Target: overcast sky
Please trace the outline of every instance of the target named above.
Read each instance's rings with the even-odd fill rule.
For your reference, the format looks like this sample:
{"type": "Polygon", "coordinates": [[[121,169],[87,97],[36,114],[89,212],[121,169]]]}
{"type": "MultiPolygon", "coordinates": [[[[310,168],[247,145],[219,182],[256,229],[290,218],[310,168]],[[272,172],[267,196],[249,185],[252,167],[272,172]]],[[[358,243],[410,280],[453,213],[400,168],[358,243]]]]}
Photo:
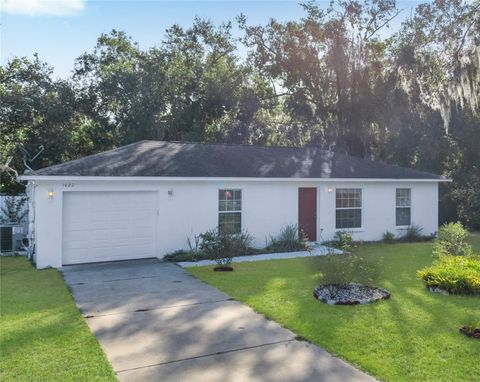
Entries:
{"type": "MultiPolygon", "coordinates": [[[[148,48],[158,44],[163,39],[165,29],[175,23],[188,27],[195,16],[209,19],[217,24],[227,20],[232,20],[242,12],[246,15],[251,24],[264,24],[271,18],[282,20],[298,19],[304,15],[302,8],[298,5],[299,1],[172,1],[150,0],[138,1],[114,0],[1,0],[1,24],[0,28],[1,60],[2,65],[15,56],[23,56],[32,57],[35,52],[39,53],[40,58],[54,66],[56,76],[63,77],[69,75],[73,67],[74,59],[84,52],[92,50],[99,35],[115,29],[124,31],[140,44],[140,48],[148,48]]],[[[404,9],[400,17],[390,26],[395,31],[403,18],[411,14],[411,10],[420,2],[417,0],[396,1],[400,9],[404,9]]],[[[323,6],[328,6],[329,1],[318,1],[323,6]]]]}

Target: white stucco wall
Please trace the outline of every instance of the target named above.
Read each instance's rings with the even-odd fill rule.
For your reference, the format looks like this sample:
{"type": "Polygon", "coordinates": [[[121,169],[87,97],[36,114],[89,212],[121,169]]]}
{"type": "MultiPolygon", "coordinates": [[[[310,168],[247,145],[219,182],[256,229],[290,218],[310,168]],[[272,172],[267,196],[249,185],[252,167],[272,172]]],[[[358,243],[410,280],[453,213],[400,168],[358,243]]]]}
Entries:
{"type": "Polygon", "coordinates": [[[320,195],[319,222],[320,228],[323,229],[322,235],[325,240],[331,239],[335,233],[335,188],[362,188],[362,227],[358,229],[345,230],[352,232],[355,240],[374,241],[381,240],[384,232],[389,231],[400,237],[405,231],[405,227],[397,227],[395,206],[396,200],[396,188],[411,188],[411,223],[422,227],[425,235],[435,233],[438,229],[438,183],[404,182],[336,182],[331,184],[319,186],[318,191],[320,195]],[[330,186],[332,191],[328,192],[330,186]]]}
{"type": "Polygon", "coordinates": [[[62,213],[63,193],[68,192],[91,191],[154,191],[158,193],[158,205],[151,208],[158,208],[158,235],[157,256],[162,257],[168,252],[187,247],[186,238],[215,227],[218,223],[218,189],[242,189],[242,227],[255,237],[255,246],[264,246],[267,238],[278,233],[283,226],[298,223],[298,187],[317,187],[317,238],[327,240],[332,238],[335,232],[335,188],[362,188],[363,204],[362,214],[363,228],[354,230],[354,238],[365,240],[380,240],[384,231],[388,230],[401,234],[395,225],[395,188],[400,187],[412,188],[412,223],[420,225],[426,235],[438,230],[438,182],[386,182],[270,181],[239,181],[203,180],[177,181],[127,180],[117,181],[95,180],[76,180],[72,181],[48,180],[36,180],[34,189],[35,197],[35,218],[36,260],[38,268],[53,267],[62,267],[62,213]],[[47,197],[50,190],[54,192],[53,198],[47,197]]]}

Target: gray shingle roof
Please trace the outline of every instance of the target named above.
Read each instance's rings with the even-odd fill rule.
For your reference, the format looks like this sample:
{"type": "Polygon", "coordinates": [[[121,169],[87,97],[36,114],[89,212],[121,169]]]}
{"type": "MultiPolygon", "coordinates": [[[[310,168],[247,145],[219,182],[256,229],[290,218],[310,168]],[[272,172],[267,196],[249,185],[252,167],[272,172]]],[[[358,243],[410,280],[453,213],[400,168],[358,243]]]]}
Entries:
{"type": "Polygon", "coordinates": [[[110,176],[181,177],[247,177],[286,178],[363,178],[386,179],[443,179],[443,177],[429,173],[349,156],[313,147],[267,147],[240,145],[170,142],[158,141],[141,141],[123,147],[52,166],[36,171],[36,175],[51,176],[110,176]]]}

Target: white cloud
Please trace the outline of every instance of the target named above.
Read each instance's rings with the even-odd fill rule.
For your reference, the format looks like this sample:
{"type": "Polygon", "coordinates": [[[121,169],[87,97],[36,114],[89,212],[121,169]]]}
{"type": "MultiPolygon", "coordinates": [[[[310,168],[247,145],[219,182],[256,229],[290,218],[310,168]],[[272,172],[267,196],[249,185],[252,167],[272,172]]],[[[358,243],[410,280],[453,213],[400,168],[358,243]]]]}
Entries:
{"type": "Polygon", "coordinates": [[[1,11],[7,13],[34,16],[44,15],[61,16],[71,16],[80,13],[85,7],[85,0],[1,0],[1,11]]]}

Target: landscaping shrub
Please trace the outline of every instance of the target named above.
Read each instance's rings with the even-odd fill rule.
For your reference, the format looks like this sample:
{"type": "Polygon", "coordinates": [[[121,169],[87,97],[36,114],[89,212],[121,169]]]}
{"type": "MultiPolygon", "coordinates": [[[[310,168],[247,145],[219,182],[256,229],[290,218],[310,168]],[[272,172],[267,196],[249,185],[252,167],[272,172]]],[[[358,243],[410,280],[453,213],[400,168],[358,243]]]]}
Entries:
{"type": "Polygon", "coordinates": [[[187,244],[190,250],[178,250],[164,256],[165,261],[179,262],[186,261],[196,261],[210,259],[216,260],[220,264],[227,264],[231,262],[231,257],[253,254],[253,249],[251,248],[253,240],[252,236],[246,231],[233,235],[219,234],[218,230],[211,230],[199,235],[195,235],[193,238],[187,237],[187,244]]]}
{"type": "Polygon", "coordinates": [[[467,324],[468,325],[463,325],[459,328],[460,332],[469,337],[480,339],[480,319],[476,319],[467,324]]]}
{"type": "Polygon", "coordinates": [[[395,242],[395,234],[389,231],[387,231],[383,233],[383,242],[386,243],[390,243],[390,244],[395,242]]]}
{"type": "Polygon", "coordinates": [[[344,251],[345,252],[351,252],[354,248],[354,243],[352,234],[346,231],[336,231],[335,235],[333,240],[324,242],[323,244],[332,247],[340,249],[344,251]]]}
{"type": "Polygon", "coordinates": [[[423,228],[417,225],[414,224],[407,228],[407,229],[400,239],[401,241],[410,242],[414,242],[425,241],[425,237],[423,234],[423,228]]]}
{"type": "Polygon", "coordinates": [[[208,258],[216,261],[220,265],[226,265],[231,263],[233,255],[229,244],[225,238],[226,235],[218,233],[218,230],[210,230],[200,235],[201,238],[200,249],[208,258]]]}
{"type": "Polygon", "coordinates": [[[200,235],[201,241],[199,248],[202,253],[208,258],[216,261],[218,265],[223,266],[231,263],[233,257],[241,255],[248,251],[251,246],[253,239],[247,232],[232,235],[220,233],[217,229],[206,232],[200,235]]]}
{"type": "Polygon", "coordinates": [[[268,244],[265,248],[266,252],[282,252],[299,251],[310,250],[309,245],[307,240],[299,234],[299,230],[297,225],[287,225],[281,229],[280,233],[275,237],[271,236],[268,244]]]}
{"type": "Polygon", "coordinates": [[[233,250],[236,256],[247,255],[252,253],[253,240],[253,236],[246,231],[242,231],[240,234],[230,235],[230,239],[232,240],[233,244],[233,250]]]}
{"type": "Polygon", "coordinates": [[[474,253],[471,245],[467,243],[468,232],[459,221],[455,223],[444,224],[439,230],[438,240],[435,241],[433,249],[433,256],[436,258],[449,255],[456,256],[470,256],[474,253]]]}
{"type": "Polygon", "coordinates": [[[200,235],[194,235],[193,238],[189,236],[187,238],[187,244],[189,248],[189,251],[194,255],[192,256],[197,257],[200,252],[200,248],[199,250],[201,239],[200,235]]]}
{"type": "Polygon", "coordinates": [[[163,260],[168,261],[176,262],[189,261],[196,261],[204,259],[205,256],[200,252],[194,252],[187,250],[177,250],[168,254],[163,257],[163,260]]]}
{"type": "Polygon", "coordinates": [[[425,282],[426,286],[434,288],[439,288],[453,294],[457,294],[476,295],[480,294],[480,261],[478,258],[462,256],[441,256],[433,265],[417,272],[418,276],[425,282]]]}
{"type": "Polygon", "coordinates": [[[192,238],[187,236],[187,243],[189,250],[180,249],[166,255],[162,258],[166,261],[180,262],[185,261],[197,261],[205,259],[205,254],[202,253],[199,248],[201,237],[200,239],[200,235],[194,235],[192,240],[192,238]]]}
{"type": "Polygon", "coordinates": [[[369,286],[373,286],[373,282],[376,277],[377,270],[374,264],[365,260],[358,252],[358,246],[351,245],[351,250],[342,254],[331,254],[327,256],[325,261],[319,271],[321,273],[320,282],[324,284],[344,285],[349,283],[354,282],[369,286]]]}

